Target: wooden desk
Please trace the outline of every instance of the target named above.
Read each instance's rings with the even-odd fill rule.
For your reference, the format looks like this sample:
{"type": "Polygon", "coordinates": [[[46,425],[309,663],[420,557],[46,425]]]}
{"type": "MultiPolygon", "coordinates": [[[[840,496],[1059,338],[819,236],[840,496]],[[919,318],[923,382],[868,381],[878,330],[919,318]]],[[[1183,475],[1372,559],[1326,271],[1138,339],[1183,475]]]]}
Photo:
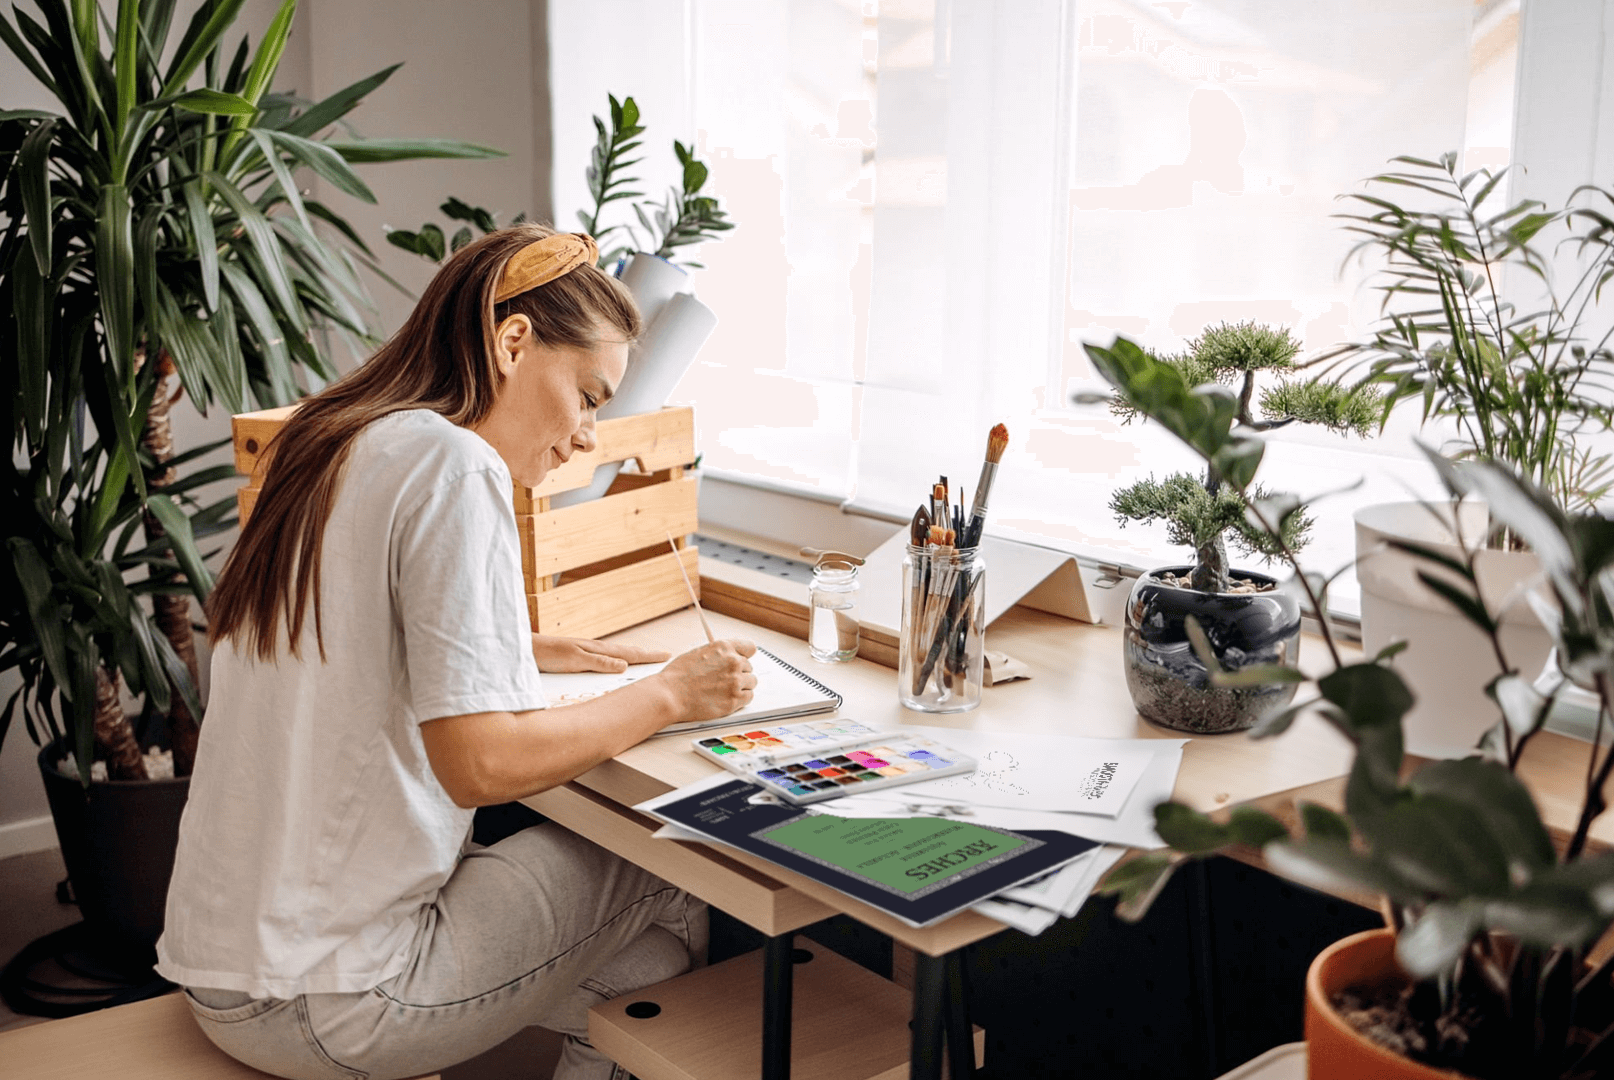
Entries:
{"type": "MultiPolygon", "coordinates": [[[[1182,738],[1186,736],[1146,722],[1134,710],[1120,668],[1120,631],[1018,608],[1001,617],[987,632],[992,646],[1029,664],[1034,677],[985,689],[981,708],[969,713],[936,715],[907,711],[897,701],[892,670],[861,659],[835,666],[812,662],[803,640],[714,613],[708,615],[717,634],[750,638],[831,685],[846,699],[841,713],[884,730],[909,724],[1106,738],[1182,738]]],[[[1340,808],[1352,751],[1348,741],[1317,717],[1306,717],[1281,737],[1257,741],[1240,734],[1192,737],[1184,753],[1174,797],[1206,813],[1254,800],[1286,816],[1302,798],[1340,808]]],[[[970,912],[925,930],[908,927],[859,902],[778,867],[736,852],[708,852],[713,862],[748,868],[756,890],[733,915],[772,935],[843,911],[925,954],[940,955],[996,932],[1001,925],[970,912]]],[[[610,807],[627,807],[717,771],[690,751],[686,738],[653,738],[580,777],[566,794],[546,793],[527,801],[559,821],[573,815],[562,803],[580,804],[592,792],[595,821],[610,807]]],[[[1519,772],[1533,791],[1551,832],[1561,842],[1573,833],[1589,745],[1545,731],[1534,739],[1519,772]]],[[[623,632],[619,638],[678,652],[703,640],[694,611],[686,609],[623,632]]],[[[1319,640],[1309,638],[1302,646],[1304,667],[1320,670],[1328,662],[1319,640]]],[[[1614,815],[1604,815],[1591,832],[1598,845],[1614,846],[1614,815]]],[[[688,853],[702,846],[653,842],[688,853]]],[[[733,901],[726,889],[714,902],[733,901]]]]}
{"type": "MultiPolygon", "coordinates": [[[[564,786],[525,800],[530,806],[777,939],[836,913],[849,915],[921,955],[920,974],[935,980],[940,958],[1003,930],[1002,924],[970,911],[928,928],[914,929],[842,893],[744,853],[688,843],[650,839],[658,824],[630,810],[633,805],[718,771],[691,752],[687,735],[650,739],[564,786]]],[[[718,635],[749,638],[832,686],[846,699],[840,713],[885,730],[909,724],[1106,738],[1185,738],[1144,720],[1134,711],[1121,669],[1121,631],[1018,608],[1001,617],[988,631],[991,646],[1029,664],[1033,678],[985,689],[981,708],[964,714],[935,715],[910,712],[897,703],[893,670],[864,660],[829,667],[810,660],[805,641],[713,612],[707,615],[718,635]]],[[[1306,717],[1279,738],[1257,741],[1242,734],[1190,737],[1175,788],[1174,797],[1206,813],[1254,801],[1292,821],[1301,798],[1339,808],[1353,749],[1345,739],[1317,717],[1306,717]]],[[[1533,744],[1521,773],[1534,792],[1551,831],[1560,841],[1572,833],[1589,747],[1575,740],[1543,732],[1533,744]]],[[[677,652],[704,640],[694,611],[686,609],[623,632],[618,638],[677,652]]],[[[1328,659],[1320,641],[1311,638],[1302,645],[1302,666],[1325,671],[1328,659]]],[[[1614,820],[1605,819],[1592,833],[1599,844],[1614,844],[1614,820]]],[[[1346,894],[1345,899],[1372,906],[1374,897],[1346,894]]],[[[1235,855],[1260,867],[1258,851],[1235,855]]]]}

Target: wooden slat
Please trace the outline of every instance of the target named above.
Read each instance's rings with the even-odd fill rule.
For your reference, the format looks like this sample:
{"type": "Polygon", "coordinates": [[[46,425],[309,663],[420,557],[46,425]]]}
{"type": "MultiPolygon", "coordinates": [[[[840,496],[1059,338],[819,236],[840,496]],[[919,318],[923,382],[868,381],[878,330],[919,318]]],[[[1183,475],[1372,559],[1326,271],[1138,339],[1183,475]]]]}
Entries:
{"type": "Polygon", "coordinates": [[[597,445],[593,451],[574,455],[570,461],[554,469],[535,487],[515,486],[515,506],[518,513],[534,513],[536,499],[587,486],[592,482],[595,469],[601,465],[636,459],[641,470],[647,473],[690,464],[695,458],[693,408],[680,407],[600,421],[596,427],[597,445]]]}
{"type": "MultiPolygon", "coordinates": [[[[83,1015],[32,1025],[0,1034],[0,1075],[31,1080],[90,1080],[103,1077],[112,1080],[274,1080],[264,1073],[233,1060],[204,1036],[183,996],[177,993],[83,1015]]],[[[440,1080],[435,1074],[422,1080],[440,1080]]]]}
{"type": "Polygon", "coordinates": [[[765,874],[737,862],[710,845],[652,838],[660,824],[573,782],[522,800],[527,805],[567,828],[707,902],[771,937],[831,917],[836,910],[785,886],[765,874]]]}
{"type": "Polygon", "coordinates": [[[264,459],[264,454],[270,443],[297,406],[293,405],[261,411],[234,415],[231,420],[235,470],[244,475],[253,476],[264,459]]]}
{"type": "MultiPolygon", "coordinates": [[[[754,1080],[759,1075],[761,1055],[762,953],[753,952],[608,1001],[590,1010],[589,1037],[594,1046],[643,1080],[754,1080]],[[627,1011],[640,1002],[654,1002],[660,1010],[653,1018],[635,1018],[627,1011]]],[[[813,941],[799,940],[797,946],[812,958],[793,967],[792,1080],[902,1080],[908,1076],[910,993],[813,941]]],[[[974,1050],[977,1066],[984,1060],[984,1030],[974,1027],[974,1050]]]]}
{"type": "Polygon", "coordinates": [[[698,523],[698,480],[691,478],[653,484],[541,514],[517,514],[517,523],[522,545],[524,570],[530,567],[530,575],[541,577],[592,564],[626,551],[656,546],[666,551],[666,535],[682,536],[695,530],[698,523]]]}
{"type": "Polygon", "coordinates": [[[244,485],[237,490],[238,515],[240,527],[245,525],[253,510],[261,488],[255,484],[244,485]]]}
{"type": "Polygon", "coordinates": [[[530,620],[535,632],[563,636],[598,637],[689,606],[689,598],[675,560],[681,560],[698,595],[700,585],[698,549],[692,546],[684,548],[677,557],[669,553],[562,585],[547,592],[527,594],[530,620]]]}

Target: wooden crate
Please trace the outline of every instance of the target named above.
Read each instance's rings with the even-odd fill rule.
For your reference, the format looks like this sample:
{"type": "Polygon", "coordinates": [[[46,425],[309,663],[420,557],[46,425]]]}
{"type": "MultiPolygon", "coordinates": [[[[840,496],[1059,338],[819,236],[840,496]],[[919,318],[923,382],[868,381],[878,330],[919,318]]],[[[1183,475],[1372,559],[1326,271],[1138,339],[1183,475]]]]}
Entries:
{"type": "MultiPolygon", "coordinates": [[[[514,486],[513,501],[521,544],[524,589],[533,630],[546,634],[599,637],[689,605],[679,567],[681,563],[699,594],[698,552],[686,539],[698,527],[697,480],[684,474],[694,457],[693,409],[684,407],[599,421],[596,448],[554,469],[537,487],[514,486]],[[640,472],[619,475],[606,496],[573,506],[551,509],[550,500],[557,494],[589,486],[598,467],[632,460],[640,472]],[[676,556],[665,544],[670,532],[679,550],[676,556]]],[[[232,422],[236,470],[250,479],[237,493],[241,522],[250,517],[266,469],[270,444],[293,410],[294,406],[234,416],[232,422]]]]}

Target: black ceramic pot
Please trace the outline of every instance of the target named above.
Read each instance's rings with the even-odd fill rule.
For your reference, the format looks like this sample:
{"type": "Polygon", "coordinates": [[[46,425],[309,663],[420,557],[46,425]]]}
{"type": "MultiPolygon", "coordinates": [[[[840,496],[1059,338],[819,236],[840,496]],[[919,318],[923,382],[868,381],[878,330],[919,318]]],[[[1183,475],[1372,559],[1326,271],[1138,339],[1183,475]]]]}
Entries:
{"type": "MultiPolygon", "coordinates": [[[[1252,664],[1292,664],[1297,660],[1301,617],[1298,599],[1281,588],[1259,593],[1206,593],[1164,584],[1157,575],[1167,572],[1186,575],[1192,567],[1164,567],[1139,577],[1127,602],[1124,647],[1126,679],[1136,708],[1147,719],[1170,728],[1202,735],[1248,729],[1265,713],[1288,703],[1296,692],[1295,684],[1242,688],[1213,687],[1207,670],[1191,646],[1184,627],[1185,615],[1196,616],[1224,669],[1236,670],[1252,664]]],[[[1270,576],[1237,570],[1232,577],[1260,585],[1276,582],[1270,576]]]]}
{"type": "Polygon", "coordinates": [[[57,743],[42,749],[38,758],[62,854],[86,926],[103,946],[125,955],[131,962],[155,962],[155,943],[162,933],[167,892],[175,858],[180,818],[188,795],[189,777],[163,780],[92,782],[86,790],[76,775],[66,776],[55,767],[67,751],[57,743]]]}

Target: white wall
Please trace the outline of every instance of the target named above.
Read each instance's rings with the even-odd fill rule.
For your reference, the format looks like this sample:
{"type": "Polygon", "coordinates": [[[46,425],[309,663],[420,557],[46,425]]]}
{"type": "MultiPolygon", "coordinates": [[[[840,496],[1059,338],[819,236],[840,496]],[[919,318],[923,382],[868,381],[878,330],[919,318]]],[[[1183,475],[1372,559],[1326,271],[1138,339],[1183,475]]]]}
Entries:
{"type": "MultiPolygon", "coordinates": [[[[365,167],[363,171],[379,202],[373,207],[322,189],[317,195],[347,215],[395,278],[416,290],[430,278],[431,265],[384,242],[383,225],[414,229],[429,218],[443,222],[436,208],[450,194],[496,211],[506,220],[520,210],[547,221],[550,214],[547,0],[458,0],[454,3],[401,4],[387,0],[302,0],[274,87],[316,100],[400,60],[406,65],[348,117],[364,136],[448,136],[504,149],[509,157],[489,161],[400,163],[365,167]]],[[[34,760],[37,752],[19,720],[0,749],[0,858],[56,843],[34,760]]],[[[55,104],[8,51],[0,50],[0,100],[6,108],[50,108],[55,104]]],[[[176,445],[182,449],[229,435],[229,417],[217,408],[204,418],[185,402],[175,409],[176,445]]],[[[230,45],[244,30],[255,44],[280,5],[278,0],[247,0],[230,45]]],[[[407,313],[412,302],[386,285],[373,282],[383,334],[392,332],[407,313]]],[[[0,706],[17,687],[15,673],[0,674],[0,706]]],[[[181,3],[172,37],[176,42],[195,3],[181,3]]],[[[228,495],[235,485],[225,482],[203,497],[228,495]]],[[[230,460],[227,448],[199,465],[230,460]]],[[[353,360],[340,355],[337,362],[345,369],[353,360]]]]}

